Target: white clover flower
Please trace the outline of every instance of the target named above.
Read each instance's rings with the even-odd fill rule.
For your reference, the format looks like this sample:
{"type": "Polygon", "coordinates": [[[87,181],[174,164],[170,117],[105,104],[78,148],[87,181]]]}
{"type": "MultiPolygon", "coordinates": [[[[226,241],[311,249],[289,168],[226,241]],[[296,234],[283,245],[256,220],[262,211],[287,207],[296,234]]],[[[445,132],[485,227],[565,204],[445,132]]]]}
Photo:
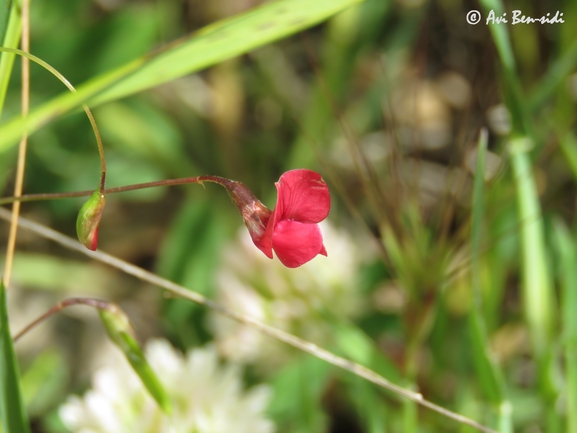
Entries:
{"type": "Polygon", "coordinates": [[[107,367],[97,372],[93,380],[93,389],[87,392],[83,398],[71,396],[59,411],[62,420],[68,429],[75,433],[145,433],[271,433],[275,430],[272,422],[265,417],[264,412],[271,396],[271,390],[263,384],[246,391],[242,389],[241,371],[237,365],[220,366],[213,346],[192,350],[184,357],[164,340],[153,340],[146,345],[146,357],[174,403],[174,414],[170,417],[165,415],[150,396],[126,361],[117,363],[114,368],[107,367]]]}
{"type": "MultiPolygon", "coordinates": [[[[289,269],[276,260],[270,260],[257,250],[245,230],[240,231],[239,238],[233,245],[225,249],[222,265],[217,273],[217,301],[228,308],[276,327],[298,335],[310,341],[321,344],[331,337],[331,318],[352,318],[362,310],[362,301],[355,280],[362,257],[361,251],[348,235],[335,229],[325,221],[320,224],[328,257],[319,256],[296,269],[289,269]]],[[[209,318],[209,325],[215,334],[217,347],[224,356],[239,362],[257,363],[260,367],[271,368],[284,362],[292,349],[287,346],[270,338],[253,329],[212,312],[209,318]]]]}

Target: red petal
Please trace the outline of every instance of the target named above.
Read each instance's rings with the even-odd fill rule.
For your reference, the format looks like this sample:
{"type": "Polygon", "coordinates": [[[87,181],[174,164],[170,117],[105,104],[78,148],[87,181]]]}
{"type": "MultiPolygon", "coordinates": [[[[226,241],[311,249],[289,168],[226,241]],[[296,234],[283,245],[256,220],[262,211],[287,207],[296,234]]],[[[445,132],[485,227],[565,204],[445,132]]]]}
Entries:
{"type": "Polygon", "coordinates": [[[304,169],[299,169],[290,171],[284,173],[276,184],[278,192],[277,205],[275,209],[277,221],[281,221],[286,219],[293,220],[304,223],[317,223],[325,219],[329,212],[330,208],[330,195],[327,185],[319,174],[313,171],[304,169]]]}
{"type": "Polygon", "coordinates": [[[266,236],[269,232],[268,228],[267,231],[263,237],[259,239],[252,238],[253,242],[267,257],[271,259],[273,258],[272,249],[272,240],[270,235],[266,236]]]}
{"type": "Polygon", "coordinates": [[[324,249],[322,235],[318,225],[314,224],[304,224],[299,222],[287,220],[282,220],[276,226],[272,238],[272,242],[273,248],[280,261],[286,266],[290,268],[295,268],[309,261],[318,254],[324,252],[326,256],[324,249]]]}

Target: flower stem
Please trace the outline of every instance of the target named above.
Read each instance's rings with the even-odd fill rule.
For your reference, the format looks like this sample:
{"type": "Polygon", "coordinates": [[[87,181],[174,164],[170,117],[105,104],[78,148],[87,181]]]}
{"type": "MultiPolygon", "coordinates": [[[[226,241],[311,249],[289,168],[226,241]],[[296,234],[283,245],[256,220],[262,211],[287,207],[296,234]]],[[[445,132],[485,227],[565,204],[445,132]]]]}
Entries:
{"type": "MultiPolygon", "coordinates": [[[[236,182],[232,180],[217,176],[208,175],[192,177],[172,179],[142,183],[110,188],[103,188],[102,180],[105,174],[103,171],[101,181],[101,192],[105,194],[111,194],[155,187],[197,183],[202,184],[206,182],[216,183],[228,189],[236,182]]],[[[94,190],[86,190],[80,191],[58,193],[25,194],[18,197],[14,196],[10,197],[0,198],[0,205],[8,204],[16,202],[25,202],[87,196],[93,194],[94,190]]]]}
{"type": "MultiPolygon", "coordinates": [[[[74,87],[63,75],[50,65],[41,59],[33,55],[28,52],[28,45],[24,46],[24,40],[27,33],[23,29],[22,41],[23,39],[23,50],[21,50],[5,47],[0,47],[0,52],[7,52],[21,56],[24,64],[25,61],[31,60],[50,72],[64,84],[71,92],[75,93],[77,91],[74,87]]],[[[103,145],[100,133],[92,112],[86,104],[82,106],[89,120],[93,130],[97,144],[100,159],[101,169],[101,173],[99,187],[99,191],[103,192],[105,188],[106,172],[106,164],[103,145]]]]}
{"type": "MultiPolygon", "coordinates": [[[[20,202],[14,201],[12,208],[12,215],[6,253],[6,260],[3,278],[4,283],[7,288],[10,286],[10,282],[18,227],[17,222],[20,211],[20,202]]],[[[28,134],[26,130],[20,139],[17,164],[16,176],[14,190],[14,196],[18,197],[22,195],[26,158],[28,134]]],[[[21,88],[21,101],[22,105],[21,112],[24,119],[27,117],[29,109],[30,85],[30,71],[29,60],[26,56],[21,58],[21,77],[22,81],[21,88]]],[[[29,0],[22,0],[21,20],[22,22],[21,47],[23,52],[28,52],[30,49],[30,9],[29,0]]]]}
{"type": "Polygon", "coordinates": [[[108,302],[92,298],[68,298],[56,304],[35,320],[29,324],[17,334],[13,338],[14,343],[26,333],[39,324],[51,316],[59,312],[66,307],[76,305],[85,305],[93,307],[100,310],[110,309],[113,305],[108,302]]]}

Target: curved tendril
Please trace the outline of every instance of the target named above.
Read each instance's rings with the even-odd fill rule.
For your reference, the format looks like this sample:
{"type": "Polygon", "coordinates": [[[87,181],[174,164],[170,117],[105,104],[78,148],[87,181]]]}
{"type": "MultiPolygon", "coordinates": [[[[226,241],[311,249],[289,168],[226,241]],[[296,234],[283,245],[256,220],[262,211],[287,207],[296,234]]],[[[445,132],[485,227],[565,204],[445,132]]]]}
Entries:
{"type": "MultiPolygon", "coordinates": [[[[18,49],[5,47],[0,47],[0,52],[6,52],[24,57],[39,65],[48,71],[66,86],[70,91],[75,93],[77,91],[74,87],[60,72],[43,60],[29,53],[18,49]]],[[[100,192],[104,192],[105,188],[106,170],[106,164],[103,146],[100,133],[93,115],[88,106],[84,103],[83,108],[91,124],[97,144],[101,166],[101,172],[99,188],[100,192]]]]}

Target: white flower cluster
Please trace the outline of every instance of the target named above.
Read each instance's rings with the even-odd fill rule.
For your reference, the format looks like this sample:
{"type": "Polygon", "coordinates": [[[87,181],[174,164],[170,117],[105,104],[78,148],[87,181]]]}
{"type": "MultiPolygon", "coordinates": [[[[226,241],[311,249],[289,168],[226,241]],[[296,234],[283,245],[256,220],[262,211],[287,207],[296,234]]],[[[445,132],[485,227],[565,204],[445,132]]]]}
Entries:
{"type": "MultiPolygon", "coordinates": [[[[222,265],[217,274],[217,301],[228,308],[292,333],[310,341],[321,344],[331,337],[331,319],[353,318],[361,309],[362,305],[355,279],[361,259],[361,254],[357,246],[348,235],[324,222],[320,224],[328,257],[319,256],[295,270],[287,268],[276,259],[270,260],[255,247],[244,228],[240,233],[239,240],[226,249],[222,265]]],[[[257,363],[261,368],[268,369],[282,364],[290,354],[287,346],[262,334],[251,328],[212,312],[209,318],[209,325],[215,334],[217,347],[224,356],[238,362],[257,363]]]]}
{"type": "Polygon", "coordinates": [[[153,340],[146,346],[146,357],[173,401],[174,413],[169,417],[159,409],[127,362],[118,363],[114,368],[105,368],[97,372],[93,380],[93,389],[88,391],[84,397],[71,396],[60,409],[60,417],[68,429],[75,433],[209,433],[274,433],[274,424],[263,415],[271,396],[270,389],[262,384],[246,392],[242,390],[241,371],[237,365],[220,366],[216,352],[212,346],[192,350],[184,357],[164,340],[153,340]]]}

